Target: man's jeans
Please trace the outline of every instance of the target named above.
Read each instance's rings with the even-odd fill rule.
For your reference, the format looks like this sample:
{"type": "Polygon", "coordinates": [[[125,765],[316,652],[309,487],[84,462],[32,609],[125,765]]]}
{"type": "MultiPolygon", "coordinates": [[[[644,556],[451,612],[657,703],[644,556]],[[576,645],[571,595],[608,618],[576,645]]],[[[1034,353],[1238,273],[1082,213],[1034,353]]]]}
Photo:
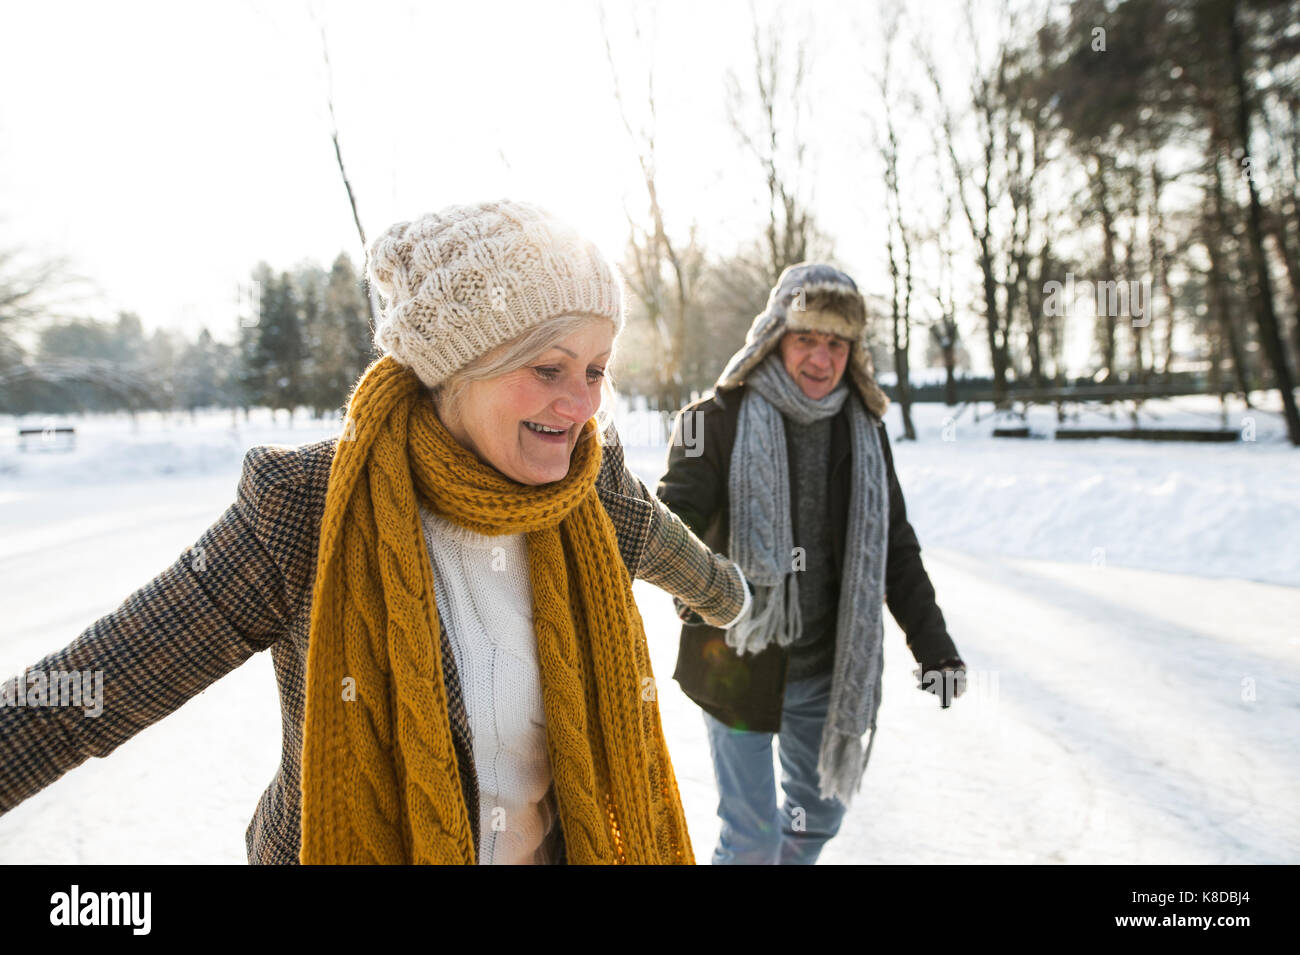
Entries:
{"type": "Polygon", "coordinates": [[[778,744],[784,802],[777,811],[772,752],[773,733],[735,730],[704,712],[719,795],[720,838],[712,858],[713,864],[814,864],[826,842],[838,832],[846,807],[837,799],[823,800],[819,797],[817,766],[822,730],[829,707],[832,674],[786,683],[778,744]]]}

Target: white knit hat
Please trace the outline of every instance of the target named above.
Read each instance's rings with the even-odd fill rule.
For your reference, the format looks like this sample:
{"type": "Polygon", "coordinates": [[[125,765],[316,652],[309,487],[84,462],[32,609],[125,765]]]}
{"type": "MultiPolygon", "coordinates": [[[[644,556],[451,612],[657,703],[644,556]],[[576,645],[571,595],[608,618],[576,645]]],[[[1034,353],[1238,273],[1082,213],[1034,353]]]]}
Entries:
{"type": "Polygon", "coordinates": [[[540,207],[502,199],[473,205],[452,206],[412,221],[394,224],[370,246],[369,278],[386,303],[374,334],[377,347],[414,371],[426,386],[434,387],[477,358],[544,321],[564,314],[588,314],[610,320],[617,335],[624,325],[620,279],[593,243],[540,207]]]}

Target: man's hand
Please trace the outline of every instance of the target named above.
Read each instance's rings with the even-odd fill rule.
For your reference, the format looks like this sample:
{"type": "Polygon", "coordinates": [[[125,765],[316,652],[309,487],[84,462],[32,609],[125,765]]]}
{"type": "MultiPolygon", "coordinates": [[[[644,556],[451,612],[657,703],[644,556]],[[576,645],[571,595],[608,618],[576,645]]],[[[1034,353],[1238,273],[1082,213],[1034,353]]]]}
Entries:
{"type": "Polygon", "coordinates": [[[942,708],[948,708],[953,700],[964,692],[966,685],[966,668],[964,662],[958,658],[950,658],[932,666],[923,666],[913,671],[918,680],[918,688],[934,694],[939,697],[942,708]]]}

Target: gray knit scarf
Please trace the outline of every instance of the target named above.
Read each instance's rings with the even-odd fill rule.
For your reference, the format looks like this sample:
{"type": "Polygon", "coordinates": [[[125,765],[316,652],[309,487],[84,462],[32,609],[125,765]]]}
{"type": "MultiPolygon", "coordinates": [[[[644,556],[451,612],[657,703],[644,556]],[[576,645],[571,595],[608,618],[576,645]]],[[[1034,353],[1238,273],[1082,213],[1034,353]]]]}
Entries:
{"type": "Polygon", "coordinates": [[[821,798],[835,797],[847,805],[859,787],[871,752],[881,691],[884,583],[888,529],[888,485],[877,425],[845,380],[821,401],[810,400],[784,368],[778,353],[773,352],[748,375],[730,465],[730,555],[756,589],[750,614],[727,632],[727,643],[739,651],[756,653],[775,643],[789,647],[801,633],[797,577],[794,569],[791,494],[783,417],[798,426],[837,414],[848,401],[852,456],[851,497],[838,610],[831,698],[818,758],[821,798]]]}

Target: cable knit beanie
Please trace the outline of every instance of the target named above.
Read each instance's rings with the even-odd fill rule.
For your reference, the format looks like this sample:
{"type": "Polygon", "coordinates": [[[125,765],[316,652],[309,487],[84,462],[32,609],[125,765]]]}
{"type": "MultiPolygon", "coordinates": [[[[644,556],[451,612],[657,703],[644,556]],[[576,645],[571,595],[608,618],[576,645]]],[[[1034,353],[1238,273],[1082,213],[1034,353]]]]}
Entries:
{"type": "Polygon", "coordinates": [[[564,314],[588,314],[610,320],[617,335],[624,325],[620,279],[596,247],[572,228],[535,205],[505,200],[452,207],[392,226],[370,246],[369,277],[385,304],[374,335],[377,347],[412,369],[426,386],[433,388],[475,359],[542,322],[564,314]]]}

